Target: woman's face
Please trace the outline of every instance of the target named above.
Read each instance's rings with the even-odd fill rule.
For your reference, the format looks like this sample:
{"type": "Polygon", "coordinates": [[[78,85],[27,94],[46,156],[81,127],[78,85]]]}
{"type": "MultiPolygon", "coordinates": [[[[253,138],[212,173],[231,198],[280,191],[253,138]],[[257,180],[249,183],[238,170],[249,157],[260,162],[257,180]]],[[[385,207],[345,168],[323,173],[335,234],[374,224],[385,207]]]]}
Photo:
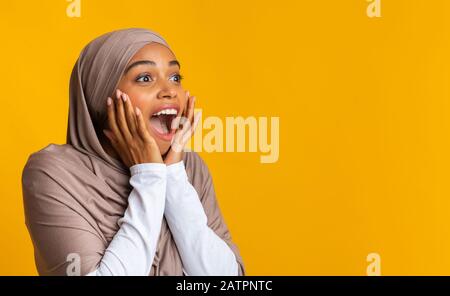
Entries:
{"type": "Polygon", "coordinates": [[[180,66],[172,52],[165,46],[155,42],[152,42],[139,50],[133,57],[128,64],[117,88],[126,93],[130,98],[132,104],[140,109],[147,123],[148,130],[157,143],[162,155],[169,150],[173,134],[170,131],[171,120],[178,114],[183,111],[186,103],[186,93],[181,84],[180,66]]]}

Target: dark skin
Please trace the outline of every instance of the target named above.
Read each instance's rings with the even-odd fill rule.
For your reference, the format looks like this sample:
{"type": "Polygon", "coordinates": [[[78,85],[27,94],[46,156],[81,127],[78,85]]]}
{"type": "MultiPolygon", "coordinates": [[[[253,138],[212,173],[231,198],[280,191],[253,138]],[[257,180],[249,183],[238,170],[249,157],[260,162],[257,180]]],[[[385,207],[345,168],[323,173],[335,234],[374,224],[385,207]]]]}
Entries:
{"type": "Polygon", "coordinates": [[[114,98],[107,98],[108,129],[103,130],[106,138],[101,138],[100,141],[105,151],[114,158],[121,159],[127,167],[142,163],[164,163],[168,165],[181,161],[183,157],[183,148],[193,134],[201,114],[194,115],[195,98],[183,89],[181,82],[180,67],[173,53],[166,46],[153,42],[142,48],[135,54],[126,67],[126,71],[120,80],[114,98]],[[177,110],[176,118],[172,121],[170,135],[160,135],[149,120],[154,113],[166,107],[177,110]]]}

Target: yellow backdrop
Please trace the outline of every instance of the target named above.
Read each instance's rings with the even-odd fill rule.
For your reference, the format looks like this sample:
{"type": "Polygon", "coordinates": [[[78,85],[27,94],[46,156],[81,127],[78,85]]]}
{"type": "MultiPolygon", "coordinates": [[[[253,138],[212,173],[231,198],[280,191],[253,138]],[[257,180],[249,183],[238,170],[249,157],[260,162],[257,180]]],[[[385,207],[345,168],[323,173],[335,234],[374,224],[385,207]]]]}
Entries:
{"type": "Polygon", "coordinates": [[[82,47],[95,37],[112,30],[130,27],[145,27],[159,32],[166,38],[181,62],[185,86],[196,95],[204,116],[280,117],[280,156],[276,163],[260,163],[260,153],[200,153],[211,169],[220,205],[234,239],[240,249],[249,275],[366,275],[368,253],[380,254],[382,275],[450,275],[450,2],[445,0],[381,0],[381,17],[369,18],[365,11],[369,4],[366,0],[280,1],[215,1],[81,0],[81,17],[67,17],[67,0],[28,1],[2,1],[0,9],[1,47],[1,83],[0,134],[1,140],[0,275],[36,275],[30,238],[24,224],[21,190],[21,172],[29,154],[51,143],[64,144],[67,124],[69,74],[82,47]]]}

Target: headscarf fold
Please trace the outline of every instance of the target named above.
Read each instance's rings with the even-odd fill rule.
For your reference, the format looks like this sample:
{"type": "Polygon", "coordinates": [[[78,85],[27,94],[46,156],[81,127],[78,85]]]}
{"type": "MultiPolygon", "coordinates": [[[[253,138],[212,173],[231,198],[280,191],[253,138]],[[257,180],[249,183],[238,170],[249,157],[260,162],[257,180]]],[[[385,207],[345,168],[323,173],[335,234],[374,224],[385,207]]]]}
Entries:
{"type": "MultiPolygon", "coordinates": [[[[25,218],[25,222],[33,242],[36,267],[40,275],[67,275],[67,271],[78,255],[82,275],[87,274],[96,268],[110,242],[119,228],[117,221],[123,216],[128,204],[127,199],[132,189],[129,183],[130,171],[121,160],[112,157],[104,151],[98,136],[106,119],[106,98],[113,95],[126,66],[136,52],[146,44],[157,42],[169,48],[165,40],[155,32],[139,28],[130,28],[107,33],[91,41],[82,51],[73,69],[70,80],[70,90],[69,115],[67,133],[67,143],[62,145],[51,144],[31,155],[24,168],[22,176],[22,184],[25,218]]],[[[245,275],[243,262],[237,246],[233,242],[218,205],[210,172],[200,156],[193,152],[186,152],[183,157],[189,181],[197,191],[208,219],[208,226],[227,243],[234,253],[239,265],[239,275],[245,275]]],[[[162,223],[153,264],[149,275],[183,275],[181,258],[164,216],[162,223]]]]}

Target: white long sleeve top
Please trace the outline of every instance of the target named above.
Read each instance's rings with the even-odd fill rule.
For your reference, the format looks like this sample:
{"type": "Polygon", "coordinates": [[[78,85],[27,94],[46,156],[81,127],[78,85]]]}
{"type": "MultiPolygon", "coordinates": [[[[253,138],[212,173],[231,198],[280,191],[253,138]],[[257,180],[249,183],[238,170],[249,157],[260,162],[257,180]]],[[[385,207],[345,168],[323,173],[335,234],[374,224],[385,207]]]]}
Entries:
{"type": "Polygon", "coordinates": [[[133,188],[128,198],[128,206],[123,217],[118,220],[119,228],[106,250],[100,262],[95,270],[87,274],[88,276],[119,275],[140,275],[145,276],[149,274],[155,254],[163,216],[165,216],[181,257],[183,265],[183,271],[185,275],[237,275],[239,266],[232,250],[207,224],[207,218],[197,193],[193,186],[189,183],[183,161],[168,166],[158,163],[146,163],[134,165],[130,169],[131,174],[130,183],[133,188]]]}

